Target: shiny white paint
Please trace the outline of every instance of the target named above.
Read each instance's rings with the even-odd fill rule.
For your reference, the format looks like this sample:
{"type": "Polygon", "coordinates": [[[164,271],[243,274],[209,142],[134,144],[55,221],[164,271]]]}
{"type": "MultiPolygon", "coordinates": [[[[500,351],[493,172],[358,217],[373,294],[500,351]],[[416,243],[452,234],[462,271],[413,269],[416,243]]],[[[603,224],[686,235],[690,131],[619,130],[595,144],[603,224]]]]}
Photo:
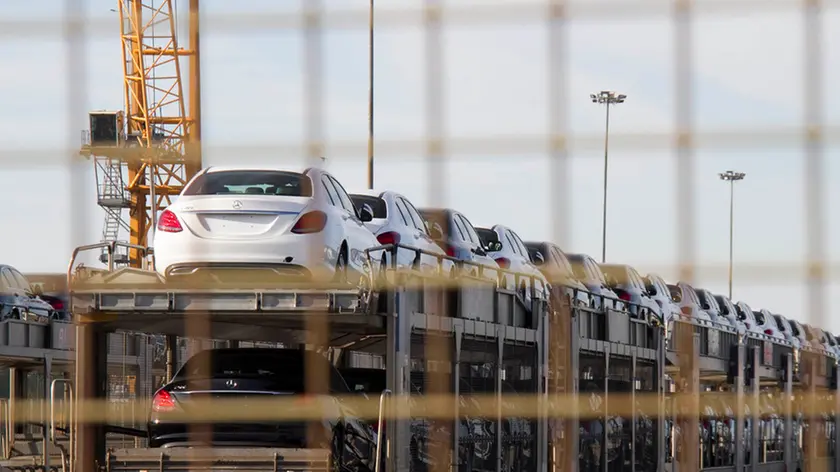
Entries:
{"type": "MultiPolygon", "coordinates": [[[[154,241],[156,271],[162,274],[175,263],[254,263],[291,264],[306,268],[315,276],[332,276],[342,245],[346,245],[349,268],[360,273],[367,270],[365,250],[376,245],[376,239],[363,223],[356,209],[341,202],[335,202],[325,186],[327,182],[338,182],[327,172],[319,168],[300,169],[290,168],[210,167],[202,171],[189,182],[185,189],[204,173],[246,170],[265,171],[299,172],[309,177],[312,187],[312,197],[234,194],[216,195],[182,195],[167,209],[176,215],[183,229],[179,232],[156,231],[154,241]],[[314,210],[323,211],[327,216],[326,225],[321,232],[309,234],[294,234],[291,229],[300,216],[314,210]]],[[[337,192],[344,191],[339,182],[337,192]]]]}

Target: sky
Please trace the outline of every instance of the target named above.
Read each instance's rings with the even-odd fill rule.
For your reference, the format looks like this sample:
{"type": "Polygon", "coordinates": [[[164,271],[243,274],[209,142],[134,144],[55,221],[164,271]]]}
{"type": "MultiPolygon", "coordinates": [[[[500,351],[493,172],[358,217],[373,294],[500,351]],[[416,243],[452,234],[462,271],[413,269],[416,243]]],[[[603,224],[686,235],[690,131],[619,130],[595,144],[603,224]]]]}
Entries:
{"type": "MultiPolygon", "coordinates": [[[[377,0],[375,128],[377,147],[375,188],[399,190],[417,205],[445,205],[462,211],[476,227],[504,223],[527,240],[554,240],[568,251],[601,256],[604,108],[590,103],[589,94],[606,88],[628,94],[627,102],[610,110],[607,260],[632,265],[644,273],[655,270],[673,282],[679,260],[678,194],[693,191],[693,208],[689,209],[695,262],[710,269],[698,270],[694,285],[726,294],[729,245],[729,189],[716,175],[730,168],[748,174],[735,188],[734,298],[803,321],[814,321],[840,333],[840,273],[835,269],[824,289],[825,312],[813,313],[807,308],[803,266],[807,253],[806,204],[805,147],[795,133],[805,118],[806,31],[819,31],[820,101],[827,131],[820,174],[824,200],[821,218],[825,261],[837,267],[840,254],[840,213],[829,204],[840,199],[839,98],[828,86],[840,80],[840,36],[827,33],[840,28],[838,9],[823,10],[816,25],[806,23],[797,2],[771,8],[758,1],[719,2],[697,13],[689,32],[693,49],[681,54],[690,65],[692,124],[698,145],[689,174],[679,180],[672,135],[678,124],[675,111],[678,86],[675,37],[685,26],[675,26],[666,3],[623,0],[571,3],[568,22],[548,22],[541,2],[488,0],[442,2],[455,12],[442,29],[440,70],[428,69],[420,0],[377,0]],[[442,180],[433,179],[423,140],[438,128],[449,138],[442,180]],[[557,174],[545,146],[548,133],[565,129],[570,135],[565,172],[557,174]],[[429,77],[441,77],[443,111],[429,119],[427,97],[429,77]],[[549,48],[559,37],[566,47],[549,48]]],[[[93,164],[73,156],[90,109],[123,109],[122,68],[116,0],[84,0],[80,9],[60,0],[4,0],[0,5],[0,162],[4,179],[0,217],[7,225],[0,239],[0,261],[28,272],[64,272],[73,247],[99,241],[105,212],[97,207],[93,164]],[[85,41],[76,44],[64,41],[62,19],[79,10],[85,16],[85,41]]],[[[204,0],[202,16],[202,98],[205,165],[301,163],[307,121],[304,35],[297,29],[301,2],[204,0]]],[[[322,0],[330,19],[322,35],[322,117],[328,169],[350,190],[366,187],[367,67],[366,0],[322,0]]],[[[178,22],[185,39],[186,20],[178,22]]]]}

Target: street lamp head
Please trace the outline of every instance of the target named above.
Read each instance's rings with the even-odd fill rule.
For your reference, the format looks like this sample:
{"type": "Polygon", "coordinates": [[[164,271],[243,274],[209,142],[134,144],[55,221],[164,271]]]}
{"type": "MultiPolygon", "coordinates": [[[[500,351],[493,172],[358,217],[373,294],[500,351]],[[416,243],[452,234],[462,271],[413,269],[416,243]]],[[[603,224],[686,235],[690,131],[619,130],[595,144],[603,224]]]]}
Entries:
{"type": "Polygon", "coordinates": [[[604,104],[609,105],[613,104],[624,103],[626,96],[625,94],[618,94],[613,91],[604,90],[594,94],[590,94],[590,98],[593,103],[604,104]]]}
{"type": "Polygon", "coordinates": [[[739,181],[744,179],[746,174],[741,172],[737,172],[730,170],[723,173],[719,173],[719,179],[726,181],[739,181]]]}

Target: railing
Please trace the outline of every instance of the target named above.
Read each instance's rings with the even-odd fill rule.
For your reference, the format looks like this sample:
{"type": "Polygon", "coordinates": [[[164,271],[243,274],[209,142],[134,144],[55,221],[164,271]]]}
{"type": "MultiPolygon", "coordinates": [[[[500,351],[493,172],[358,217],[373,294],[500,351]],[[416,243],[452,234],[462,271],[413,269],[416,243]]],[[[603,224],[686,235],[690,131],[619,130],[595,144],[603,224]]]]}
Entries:
{"type": "Polygon", "coordinates": [[[50,389],[50,428],[44,439],[49,438],[50,442],[60,451],[62,460],[62,472],[73,472],[75,469],[75,455],[76,439],[75,435],[76,425],[76,416],[74,395],[72,381],[65,379],[54,379],[51,384],[50,389]],[[57,398],[56,393],[58,385],[62,385],[62,408],[66,408],[66,422],[64,425],[66,429],[68,438],[68,447],[66,451],[58,442],[57,434],[58,426],[56,414],[56,404],[57,398]]]}
{"type": "Polygon", "coordinates": [[[14,420],[9,399],[2,398],[4,399],[0,399],[0,423],[2,423],[4,428],[3,431],[2,440],[0,440],[0,448],[2,448],[2,459],[10,459],[12,448],[14,444],[14,437],[15,433],[14,426],[14,420]]]}
{"type": "Polygon", "coordinates": [[[117,248],[124,248],[139,251],[142,264],[141,269],[148,269],[154,268],[152,249],[144,246],[118,241],[107,241],[78,247],[73,250],[66,274],[68,288],[72,286],[74,269],[77,269],[76,264],[79,254],[96,249],[103,249],[107,255],[106,263],[107,265],[107,271],[112,272],[115,268],[115,259],[114,257],[117,253],[117,248]]]}
{"type": "Polygon", "coordinates": [[[374,472],[380,472],[381,468],[382,452],[382,443],[385,435],[383,433],[384,429],[384,418],[386,398],[392,395],[392,391],[388,389],[384,389],[380,395],[377,428],[377,437],[375,453],[376,454],[375,461],[375,468],[374,472]]]}

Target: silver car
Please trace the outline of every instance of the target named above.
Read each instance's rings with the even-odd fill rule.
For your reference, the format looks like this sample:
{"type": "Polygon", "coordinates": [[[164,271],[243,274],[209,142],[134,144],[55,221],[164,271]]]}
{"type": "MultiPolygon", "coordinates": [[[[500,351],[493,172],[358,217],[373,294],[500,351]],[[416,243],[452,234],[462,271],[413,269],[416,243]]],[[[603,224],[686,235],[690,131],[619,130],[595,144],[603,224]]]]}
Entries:
{"type": "MultiPolygon", "coordinates": [[[[445,259],[446,253],[431,237],[424,220],[411,202],[405,196],[393,191],[369,191],[351,194],[350,198],[355,206],[360,209],[367,207],[374,217],[363,224],[374,234],[381,245],[405,245],[396,249],[396,265],[400,267],[414,267],[424,270],[437,270],[439,263],[443,264],[444,273],[448,273],[450,268],[455,264],[445,259]],[[425,254],[408,248],[421,249],[425,254]]],[[[386,263],[390,263],[391,253],[386,253],[386,263]]]]}

